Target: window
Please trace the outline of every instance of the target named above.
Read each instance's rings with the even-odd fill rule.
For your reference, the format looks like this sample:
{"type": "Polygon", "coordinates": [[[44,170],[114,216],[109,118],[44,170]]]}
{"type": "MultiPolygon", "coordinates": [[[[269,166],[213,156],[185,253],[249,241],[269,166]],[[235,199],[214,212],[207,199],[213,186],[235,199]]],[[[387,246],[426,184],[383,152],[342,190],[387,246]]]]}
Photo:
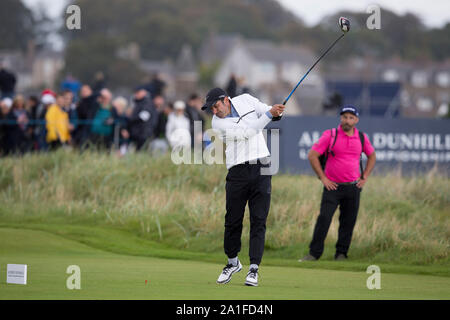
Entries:
{"type": "Polygon", "coordinates": [[[399,74],[396,70],[392,69],[385,70],[382,77],[384,81],[389,82],[395,82],[399,80],[399,74]]]}
{"type": "Polygon", "coordinates": [[[442,117],[447,116],[447,115],[449,111],[449,105],[446,103],[442,103],[439,107],[437,113],[438,116],[442,117]]]}
{"type": "Polygon", "coordinates": [[[444,87],[445,88],[450,87],[450,74],[449,72],[441,71],[443,72],[439,72],[436,76],[436,82],[440,87],[444,87]]]}
{"type": "Polygon", "coordinates": [[[431,98],[426,97],[422,97],[417,100],[417,108],[419,111],[426,112],[430,112],[433,108],[433,102],[431,98]]]}
{"type": "Polygon", "coordinates": [[[411,82],[414,87],[420,88],[424,88],[427,86],[428,82],[428,77],[426,72],[422,71],[414,71],[411,77],[411,82]]]}

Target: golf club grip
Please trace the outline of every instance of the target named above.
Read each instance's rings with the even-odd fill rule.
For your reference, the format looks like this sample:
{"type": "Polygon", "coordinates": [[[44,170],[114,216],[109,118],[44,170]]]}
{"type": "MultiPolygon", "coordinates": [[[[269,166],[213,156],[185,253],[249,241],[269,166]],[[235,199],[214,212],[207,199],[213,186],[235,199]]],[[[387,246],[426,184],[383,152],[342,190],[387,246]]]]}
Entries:
{"type": "MultiPolygon", "coordinates": [[[[282,113],[280,116],[274,117],[273,116],[272,121],[277,121],[281,120],[282,116],[282,113]]],[[[287,101],[287,99],[285,99],[285,102],[284,100],[283,105],[286,105],[287,101]]]]}

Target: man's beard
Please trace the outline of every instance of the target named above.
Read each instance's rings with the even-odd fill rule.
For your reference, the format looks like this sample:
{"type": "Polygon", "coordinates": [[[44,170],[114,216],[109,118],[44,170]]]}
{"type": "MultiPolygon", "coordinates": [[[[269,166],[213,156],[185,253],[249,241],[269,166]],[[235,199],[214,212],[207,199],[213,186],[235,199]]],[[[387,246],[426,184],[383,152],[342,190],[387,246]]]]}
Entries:
{"type": "Polygon", "coordinates": [[[342,129],[347,132],[352,130],[353,126],[347,124],[343,124],[342,126],[341,124],[342,129]]]}

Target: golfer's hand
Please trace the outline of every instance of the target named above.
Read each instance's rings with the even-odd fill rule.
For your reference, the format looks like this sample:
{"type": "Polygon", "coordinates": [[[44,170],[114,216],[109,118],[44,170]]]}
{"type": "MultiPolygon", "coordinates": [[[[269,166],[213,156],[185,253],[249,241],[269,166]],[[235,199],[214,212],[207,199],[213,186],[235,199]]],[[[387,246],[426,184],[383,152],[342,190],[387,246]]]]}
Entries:
{"type": "Polygon", "coordinates": [[[358,188],[363,188],[363,187],[365,184],[367,180],[368,179],[360,179],[356,185],[358,188]]]}
{"type": "Polygon", "coordinates": [[[269,110],[273,117],[276,117],[281,116],[284,111],[285,107],[284,105],[280,104],[276,104],[272,106],[271,110],[269,110]]]}
{"type": "Polygon", "coordinates": [[[333,190],[337,190],[338,186],[337,183],[334,182],[325,177],[324,176],[321,180],[325,188],[329,191],[333,190]]]}

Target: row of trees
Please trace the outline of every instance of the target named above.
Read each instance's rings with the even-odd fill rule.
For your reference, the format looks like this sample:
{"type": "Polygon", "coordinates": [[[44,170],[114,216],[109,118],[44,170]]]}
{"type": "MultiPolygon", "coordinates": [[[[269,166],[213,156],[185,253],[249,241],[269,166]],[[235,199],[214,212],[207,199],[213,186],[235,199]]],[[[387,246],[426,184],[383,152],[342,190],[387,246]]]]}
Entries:
{"type": "Polygon", "coordinates": [[[12,0],[2,0],[0,3],[0,51],[5,49],[12,50],[17,49],[26,50],[29,42],[32,41],[38,46],[42,46],[45,44],[47,36],[51,31],[53,23],[52,22],[45,13],[45,8],[41,7],[34,12],[23,4],[22,1],[12,0]]]}
{"type": "MultiPolygon", "coordinates": [[[[281,43],[302,44],[318,51],[323,50],[338,35],[337,19],[342,15],[349,17],[352,22],[351,36],[347,37],[345,46],[336,47],[333,54],[327,58],[326,63],[334,63],[342,58],[357,55],[369,55],[383,59],[395,56],[405,59],[442,60],[450,56],[450,23],[439,29],[429,29],[413,14],[398,15],[390,11],[381,9],[381,30],[368,30],[365,25],[369,14],[343,11],[324,18],[321,23],[313,27],[307,27],[300,19],[284,9],[274,0],[216,0],[212,1],[196,0],[135,0],[131,1],[115,0],[78,0],[71,2],[81,8],[81,30],[71,31],[63,27],[59,31],[66,45],[66,68],[79,78],[85,80],[91,79],[96,71],[103,70],[115,84],[134,82],[141,76],[134,62],[119,57],[115,54],[119,48],[133,42],[139,44],[143,59],[174,59],[184,44],[191,44],[194,49],[198,49],[203,41],[211,32],[222,33],[239,33],[245,37],[266,39],[281,43]]],[[[33,13],[18,0],[2,0],[0,6],[0,18],[2,22],[0,48],[25,48],[28,40],[33,39],[39,43],[43,43],[51,25],[43,10],[33,13]]],[[[61,12],[61,18],[67,18],[66,12],[61,12]]]]}
{"type": "Polygon", "coordinates": [[[216,0],[212,3],[201,0],[136,0],[132,1],[112,0],[79,0],[74,2],[82,9],[83,20],[81,32],[62,32],[69,48],[78,41],[87,41],[98,34],[117,45],[133,41],[141,46],[144,58],[151,59],[175,58],[183,44],[188,43],[197,49],[211,31],[218,33],[241,33],[244,37],[268,39],[278,42],[301,43],[318,50],[326,46],[339,32],[337,25],[339,16],[348,16],[352,22],[351,43],[341,47],[333,57],[339,59],[345,56],[370,54],[384,59],[395,55],[405,59],[434,59],[441,60],[450,56],[450,22],[442,29],[427,29],[420,19],[413,14],[398,15],[388,10],[381,9],[381,30],[369,30],[366,26],[366,21],[370,14],[344,11],[325,17],[321,23],[312,28],[305,26],[301,19],[288,12],[276,0],[216,0]]]}

